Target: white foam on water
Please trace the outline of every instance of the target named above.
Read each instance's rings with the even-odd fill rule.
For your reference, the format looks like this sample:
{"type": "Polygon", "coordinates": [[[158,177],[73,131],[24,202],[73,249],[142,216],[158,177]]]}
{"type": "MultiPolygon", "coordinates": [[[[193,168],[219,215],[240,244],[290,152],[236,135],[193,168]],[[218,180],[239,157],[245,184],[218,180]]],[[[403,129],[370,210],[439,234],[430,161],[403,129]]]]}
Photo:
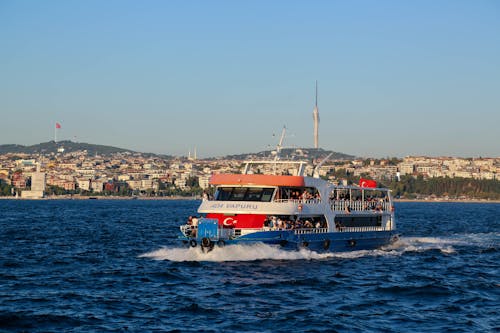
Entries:
{"type": "Polygon", "coordinates": [[[463,243],[459,240],[449,238],[433,237],[401,237],[395,242],[390,245],[383,247],[383,250],[388,251],[393,251],[401,253],[410,252],[422,252],[432,250],[439,250],[444,253],[449,254],[456,252],[452,245],[457,245],[463,243]]]}
{"type": "Polygon", "coordinates": [[[140,257],[149,258],[157,260],[166,260],[178,262],[189,261],[207,261],[214,262],[237,261],[272,260],[317,260],[333,258],[348,259],[353,259],[370,256],[400,256],[408,252],[423,252],[433,250],[438,250],[445,254],[452,254],[456,253],[454,246],[488,246],[498,241],[499,237],[498,232],[493,234],[478,234],[456,235],[452,237],[402,237],[390,245],[374,250],[364,250],[341,252],[317,253],[308,249],[303,249],[295,251],[286,250],[282,249],[278,246],[274,246],[261,243],[251,244],[230,245],[220,248],[216,246],[212,251],[204,253],[200,247],[193,248],[191,247],[163,248],[140,255],[140,257]]]}
{"type": "Polygon", "coordinates": [[[222,248],[215,247],[212,251],[204,253],[200,247],[194,248],[163,248],[143,254],[139,257],[151,258],[157,260],[166,260],[179,262],[186,261],[209,261],[213,262],[236,261],[273,260],[317,260],[333,258],[352,259],[369,256],[390,255],[399,255],[395,251],[377,250],[363,250],[344,252],[317,253],[308,249],[302,249],[295,251],[282,249],[278,246],[274,246],[261,243],[256,244],[238,245],[229,245],[222,248]]]}
{"type": "Polygon", "coordinates": [[[392,244],[383,248],[383,250],[390,251],[397,251],[402,253],[409,252],[422,252],[432,250],[440,250],[442,253],[449,254],[457,253],[455,247],[462,246],[466,247],[470,246],[483,248],[498,247],[500,242],[500,233],[478,233],[474,234],[457,234],[446,237],[401,237],[399,240],[392,244]]]}
{"type": "Polygon", "coordinates": [[[249,261],[269,259],[280,260],[304,260],[328,258],[331,254],[320,254],[306,249],[302,249],[298,251],[287,251],[274,246],[259,243],[248,245],[229,245],[222,248],[216,247],[211,251],[204,253],[200,247],[192,248],[162,248],[139,256],[159,260],[182,261],[211,261],[215,262],[232,261],[249,261]]]}

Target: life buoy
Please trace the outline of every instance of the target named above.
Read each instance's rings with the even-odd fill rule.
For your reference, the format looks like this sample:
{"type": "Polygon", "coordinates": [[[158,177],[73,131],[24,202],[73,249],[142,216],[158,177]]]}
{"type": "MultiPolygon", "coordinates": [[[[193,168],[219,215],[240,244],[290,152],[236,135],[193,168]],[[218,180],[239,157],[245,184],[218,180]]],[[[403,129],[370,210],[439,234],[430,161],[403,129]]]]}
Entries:
{"type": "Polygon", "coordinates": [[[324,240],[323,245],[324,250],[328,250],[330,246],[330,242],[331,243],[329,239],[325,239],[327,240],[324,240]]]}
{"type": "Polygon", "coordinates": [[[192,247],[196,247],[197,245],[197,241],[195,239],[191,239],[189,242],[189,245],[192,247]]]}
{"type": "Polygon", "coordinates": [[[203,237],[201,241],[201,246],[203,247],[207,247],[205,248],[211,247],[212,243],[210,239],[206,237],[203,237]]]}
{"type": "Polygon", "coordinates": [[[298,210],[300,213],[303,209],[303,206],[300,202],[298,205],[298,210]]]}
{"type": "Polygon", "coordinates": [[[220,247],[224,247],[225,245],[225,241],[221,239],[217,241],[217,246],[220,247]]]}

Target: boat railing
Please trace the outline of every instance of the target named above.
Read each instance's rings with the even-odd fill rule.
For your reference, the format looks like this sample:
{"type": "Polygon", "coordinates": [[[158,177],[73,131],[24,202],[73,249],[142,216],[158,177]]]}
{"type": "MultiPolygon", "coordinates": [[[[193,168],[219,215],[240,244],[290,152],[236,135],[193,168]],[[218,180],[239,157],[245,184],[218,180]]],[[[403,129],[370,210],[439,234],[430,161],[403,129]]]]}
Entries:
{"type": "Polygon", "coordinates": [[[329,229],[325,228],[302,228],[300,229],[294,229],[294,234],[298,235],[301,234],[308,234],[323,233],[327,233],[329,229]]]}
{"type": "MultiPolygon", "coordinates": [[[[271,202],[278,203],[287,203],[306,204],[319,204],[323,201],[322,200],[317,198],[312,198],[314,199],[275,199],[271,202]]],[[[202,200],[205,201],[220,201],[222,200],[217,200],[213,198],[206,198],[202,200]]],[[[247,201],[250,202],[256,202],[254,201],[247,201]]]]}
{"type": "Polygon", "coordinates": [[[312,199],[276,199],[272,202],[283,203],[287,203],[306,204],[319,204],[321,203],[321,199],[314,198],[312,199]]]}
{"type": "Polygon", "coordinates": [[[382,226],[361,226],[359,227],[337,227],[337,230],[340,232],[360,232],[379,231],[384,231],[389,230],[382,226]]]}
{"type": "Polygon", "coordinates": [[[337,211],[344,211],[348,210],[355,211],[360,211],[375,210],[378,206],[383,211],[391,211],[392,206],[390,202],[386,201],[373,201],[351,200],[330,200],[331,204],[332,210],[337,211]]]}

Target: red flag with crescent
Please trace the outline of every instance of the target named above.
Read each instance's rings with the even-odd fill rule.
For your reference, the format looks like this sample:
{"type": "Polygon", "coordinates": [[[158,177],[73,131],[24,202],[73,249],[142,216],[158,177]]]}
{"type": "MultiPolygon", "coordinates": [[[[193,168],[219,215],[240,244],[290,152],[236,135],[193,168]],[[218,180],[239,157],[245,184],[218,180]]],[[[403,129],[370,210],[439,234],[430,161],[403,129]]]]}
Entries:
{"type": "Polygon", "coordinates": [[[376,181],[362,178],[360,178],[359,185],[360,187],[371,188],[375,188],[377,187],[377,183],[376,181]]]}
{"type": "Polygon", "coordinates": [[[56,122],[56,126],[55,124],[56,129],[60,129],[61,127],[60,123],[56,122]]]}

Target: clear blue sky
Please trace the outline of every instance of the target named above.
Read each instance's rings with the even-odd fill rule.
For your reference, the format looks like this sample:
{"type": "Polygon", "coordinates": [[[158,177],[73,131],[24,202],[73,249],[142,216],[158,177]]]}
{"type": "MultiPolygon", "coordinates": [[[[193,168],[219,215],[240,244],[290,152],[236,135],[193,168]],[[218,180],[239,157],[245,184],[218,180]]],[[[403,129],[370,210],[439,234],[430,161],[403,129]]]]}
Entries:
{"type": "Polygon", "coordinates": [[[500,0],[461,1],[188,1],[17,1],[1,0],[0,8],[0,143],[33,144],[53,140],[55,121],[63,125],[58,138],[129,148],[137,151],[184,155],[195,147],[201,157],[261,151],[276,143],[283,124],[288,128],[287,145],[309,147],[313,145],[314,80],[319,81],[320,147],[361,156],[445,155],[450,156],[500,156],[500,0]]]}

